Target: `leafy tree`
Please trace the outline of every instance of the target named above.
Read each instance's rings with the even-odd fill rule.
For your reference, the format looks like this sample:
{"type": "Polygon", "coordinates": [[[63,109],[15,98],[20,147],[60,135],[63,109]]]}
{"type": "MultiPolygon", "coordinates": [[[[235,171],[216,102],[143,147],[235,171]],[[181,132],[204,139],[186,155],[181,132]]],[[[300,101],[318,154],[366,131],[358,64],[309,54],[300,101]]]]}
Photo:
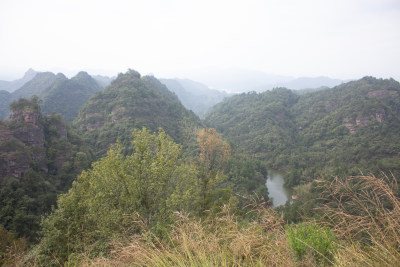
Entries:
{"type": "Polygon", "coordinates": [[[231,192],[230,188],[219,188],[220,184],[226,179],[226,177],[221,170],[224,165],[228,162],[231,154],[231,149],[228,143],[222,140],[222,137],[212,128],[207,129],[203,128],[199,133],[197,139],[200,150],[199,161],[199,182],[201,194],[201,201],[200,208],[202,212],[212,208],[216,208],[220,202],[216,199],[220,198],[225,200],[230,198],[231,192]]]}
{"type": "Polygon", "coordinates": [[[39,259],[49,262],[53,253],[61,260],[66,260],[75,252],[90,250],[93,253],[105,252],[107,242],[113,239],[123,238],[127,233],[137,233],[134,221],[139,219],[156,234],[163,235],[172,221],[172,212],[176,210],[191,211],[187,208],[192,208],[199,195],[196,176],[198,172],[193,168],[184,164],[181,158],[181,147],[175,143],[160,129],[158,134],[152,134],[144,127],[142,130],[133,132],[134,139],[132,142],[134,154],[123,157],[121,145],[116,145],[108,151],[107,156],[93,164],[93,168],[88,171],[83,171],[68,193],[61,196],[58,201],[58,208],[47,218],[43,222],[43,237],[39,247],[39,259]]]}

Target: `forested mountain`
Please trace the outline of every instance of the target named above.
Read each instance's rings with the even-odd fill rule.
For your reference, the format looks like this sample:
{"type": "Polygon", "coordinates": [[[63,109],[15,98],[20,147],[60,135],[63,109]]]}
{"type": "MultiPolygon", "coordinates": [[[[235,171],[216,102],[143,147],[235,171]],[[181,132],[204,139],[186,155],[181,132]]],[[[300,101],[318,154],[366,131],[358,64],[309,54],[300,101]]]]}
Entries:
{"type": "Polygon", "coordinates": [[[322,77],[300,77],[287,82],[277,84],[276,88],[277,87],[283,87],[295,90],[308,89],[314,89],[322,87],[333,87],[339,85],[344,82],[343,80],[326,77],[320,76],[322,77]]]}
{"type": "Polygon", "coordinates": [[[74,125],[86,140],[91,144],[95,151],[96,156],[104,155],[109,148],[109,145],[114,143],[119,139],[127,148],[133,130],[145,126],[150,130],[155,131],[160,127],[178,143],[188,145],[189,138],[193,138],[193,131],[201,127],[201,123],[198,117],[192,112],[186,109],[180,102],[177,97],[155,78],[151,76],[146,76],[142,77],[139,73],[130,69],[127,73],[119,75],[107,88],[91,97],[87,103],[81,109],[78,116],[74,121],[74,125]]]}
{"type": "Polygon", "coordinates": [[[37,239],[41,216],[51,211],[51,207],[56,204],[57,194],[64,192],[69,188],[78,173],[89,166],[90,160],[87,155],[87,149],[80,139],[70,128],[60,115],[54,114],[43,116],[40,110],[38,97],[34,97],[29,100],[23,99],[12,102],[11,107],[12,113],[9,121],[0,121],[0,225],[20,237],[26,237],[32,242],[37,239]]]}
{"type": "Polygon", "coordinates": [[[8,116],[9,112],[9,104],[10,104],[12,100],[12,94],[8,92],[3,90],[1,91],[0,92],[0,120],[1,118],[5,118],[8,116]]]}
{"type": "Polygon", "coordinates": [[[100,85],[90,76],[85,72],[80,72],[74,78],[69,79],[60,73],[56,75],[50,72],[43,72],[37,74],[34,78],[26,83],[20,88],[12,93],[8,99],[9,101],[4,101],[0,107],[1,114],[3,119],[7,118],[9,112],[4,112],[8,107],[11,101],[21,98],[28,98],[34,95],[38,96],[42,101],[41,106],[44,114],[49,114],[53,111],[62,115],[67,121],[71,121],[77,116],[79,108],[88,100],[90,96],[101,89],[100,85]]]}
{"type": "Polygon", "coordinates": [[[366,77],[357,81],[349,82],[333,88],[306,94],[300,96],[284,88],[276,89],[259,94],[251,93],[234,96],[217,105],[208,116],[205,121],[210,127],[214,127],[229,140],[237,145],[247,152],[267,162],[270,167],[287,171],[287,181],[291,186],[303,181],[310,181],[323,175],[359,174],[359,169],[376,172],[382,171],[400,174],[400,135],[400,84],[393,79],[385,80],[370,77],[366,77]]]}
{"type": "Polygon", "coordinates": [[[210,108],[216,104],[222,101],[228,94],[222,91],[214,90],[210,89],[205,85],[191,80],[185,79],[160,79],[160,82],[167,86],[168,89],[176,94],[182,103],[187,109],[191,110],[197,114],[200,118],[204,118],[205,115],[210,108]]]}
{"type": "Polygon", "coordinates": [[[114,76],[115,77],[111,77],[100,75],[91,75],[93,79],[95,79],[99,85],[103,88],[107,87],[116,77],[114,76]]]}
{"type": "Polygon", "coordinates": [[[12,81],[0,81],[0,91],[3,90],[10,92],[10,93],[18,89],[24,85],[27,82],[34,78],[37,73],[39,73],[30,68],[28,71],[26,71],[23,77],[19,79],[12,81]]]}

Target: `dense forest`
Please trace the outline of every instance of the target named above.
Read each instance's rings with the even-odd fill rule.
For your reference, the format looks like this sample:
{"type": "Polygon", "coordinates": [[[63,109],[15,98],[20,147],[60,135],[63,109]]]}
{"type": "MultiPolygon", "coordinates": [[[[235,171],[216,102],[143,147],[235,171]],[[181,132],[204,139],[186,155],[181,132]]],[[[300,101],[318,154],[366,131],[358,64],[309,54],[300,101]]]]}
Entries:
{"type": "Polygon", "coordinates": [[[38,72],[19,88],[11,92],[4,91],[0,91],[4,96],[0,102],[0,118],[6,119],[9,114],[9,110],[8,107],[11,102],[23,98],[29,98],[36,95],[43,101],[40,103],[43,114],[48,114],[55,112],[61,114],[64,118],[66,120],[70,122],[76,117],[81,106],[88,100],[90,96],[105,87],[101,85],[107,84],[107,80],[102,79],[98,81],[93,78],[85,72],[80,72],[75,76],[69,79],[62,73],[55,74],[50,72],[38,72]]]}
{"type": "MultiPolygon", "coordinates": [[[[396,80],[368,77],[329,88],[299,92],[278,88],[260,93],[250,92],[228,97],[210,110],[203,121],[193,112],[181,104],[180,94],[175,94],[153,76],[142,76],[137,71],[130,70],[120,74],[103,89],[88,73],[81,72],[70,80],[61,74],[40,73],[12,93],[6,92],[3,102],[9,104],[9,120],[0,121],[0,265],[57,266],[61,265],[110,266],[254,266],[388,265],[393,266],[400,264],[398,249],[400,242],[400,195],[397,184],[400,173],[400,85],[396,80]],[[270,169],[284,171],[286,184],[294,189],[293,200],[280,207],[272,207],[265,184],[270,169]],[[60,99],[72,104],[61,104],[60,99]]],[[[103,77],[104,86],[110,81],[103,77]]],[[[175,81],[163,81],[171,85],[175,81]]]]}
{"type": "Polygon", "coordinates": [[[283,88],[279,88],[259,94],[255,93],[248,93],[234,96],[215,106],[205,120],[205,124],[215,128],[225,137],[246,152],[252,154],[266,162],[269,167],[287,172],[286,178],[287,183],[292,186],[312,181],[325,175],[355,175],[360,174],[359,169],[377,174],[381,171],[387,173],[400,174],[399,136],[400,126],[400,97],[400,84],[394,80],[385,80],[366,77],[360,80],[347,83],[330,89],[299,95],[290,90],[283,88]]]}

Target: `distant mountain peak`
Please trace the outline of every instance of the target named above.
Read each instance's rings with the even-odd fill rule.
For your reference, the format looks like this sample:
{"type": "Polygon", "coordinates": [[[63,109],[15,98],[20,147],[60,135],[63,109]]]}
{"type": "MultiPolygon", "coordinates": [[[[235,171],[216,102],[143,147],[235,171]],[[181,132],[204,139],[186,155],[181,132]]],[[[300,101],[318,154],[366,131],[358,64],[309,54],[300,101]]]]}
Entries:
{"type": "Polygon", "coordinates": [[[62,73],[57,73],[56,77],[59,78],[67,79],[67,77],[62,73]]]}
{"type": "Polygon", "coordinates": [[[25,73],[22,79],[32,79],[38,72],[31,68],[29,68],[25,73]]]}

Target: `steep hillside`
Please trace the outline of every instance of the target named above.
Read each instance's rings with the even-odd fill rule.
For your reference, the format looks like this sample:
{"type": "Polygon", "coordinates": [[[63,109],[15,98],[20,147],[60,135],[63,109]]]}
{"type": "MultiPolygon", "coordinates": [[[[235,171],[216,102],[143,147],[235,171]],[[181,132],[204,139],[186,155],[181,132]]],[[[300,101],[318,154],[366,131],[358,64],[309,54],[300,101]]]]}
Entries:
{"type": "Polygon", "coordinates": [[[95,80],[85,72],[79,72],[76,76],[70,79],[60,81],[55,84],[47,94],[43,96],[43,100],[42,109],[45,114],[49,114],[54,111],[64,116],[67,121],[72,121],[78,115],[78,111],[83,104],[95,93],[101,90],[101,88],[95,80]]]}
{"type": "Polygon", "coordinates": [[[126,144],[131,140],[131,133],[136,128],[141,128],[145,126],[154,132],[160,127],[177,142],[183,144],[188,144],[190,136],[193,136],[192,132],[194,128],[201,126],[200,120],[194,113],[187,110],[179,101],[177,97],[155,78],[150,76],[141,77],[139,73],[131,69],[127,73],[119,75],[107,88],[91,97],[87,103],[81,109],[78,117],[74,121],[74,125],[89,143],[94,147],[96,156],[104,155],[110,144],[115,143],[117,139],[126,144]]]}
{"type": "Polygon", "coordinates": [[[24,85],[26,83],[35,77],[35,76],[38,72],[32,69],[28,69],[30,70],[26,71],[23,77],[19,79],[12,81],[0,81],[0,91],[3,90],[10,92],[10,93],[18,89],[24,85]]]}
{"type": "MultiPolygon", "coordinates": [[[[20,88],[12,93],[8,102],[1,103],[0,110],[7,110],[8,106],[12,100],[16,100],[20,98],[28,98],[35,95],[42,99],[41,107],[45,115],[54,112],[61,114],[67,121],[72,121],[77,116],[79,108],[88,100],[90,96],[101,89],[100,85],[90,76],[85,72],[80,72],[74,78],[69,79],[60,73],[56,75],[50,72],[45,72],[41,73],[38,73],[35,77],[20,88]]],[[[8,112],[2,112],[2,118],[4,119],[8,117],[8,112]]]]}
{"type": "Polygon", "coordinates": [[[77,135],[72,132],[59,114],[43,116],[40,110],[38,97],[29,100],[21,99],[11,103],[12,112],[9,121],[0,121],[0,204],[0,225],[9,230],[32,241],[37,237],[41,216],[50,211],[52,205],[56,204],[57,194],[63,192],[71,186],[72,181],[81,170],[88,167],[90,158],[88,158],[85,147],[77,135]]]}
{"type": "Polygon", "coordinates": [[[400,172],[400,84],[392,79],[388,80],[376,79],[372,77],[366,77],[360,80],[347,83],[333,88],[297,96],[288,90],[278,89],[260,94],[244,94],[232,97],[216,106],[206,119],[207,125],[214,127],[226,137],[248,153],[254,154],[259,158],[267,162],[270,167],[288,171],[287,180],[291,185],[296,184],[303,180],[309,180],[328,174],[334,175],[343,174],[359,174],[359,169],[375,172],[384,171],[400,172]]]}
{"type": "Polygon", "coordinates": [[[1,92],[0,90],[0,120],[1,118],[5,118],[8,116],[9,112],[9,105],[11,102],[12,97],[11,93],[10,93],[6,91],[2,90],[1,92]]]}
{"type": "Polygon", "coordinates": [[[228,94],[222,91],[214,90],[210,89],[205,85],[191,80],[185,79],[160,79],[161,83],[165,84],[169,90],[175,93],[186,108],[191,110],[196,113],[199,117],[203,118],[210,108],[216,104],[222,101],[228,94]]]}
{"type": "Polygon", "coordinates": [[[93,79],[95,79],[99,85],[103,88],[107,87],[116,77],[114,76],[115,77],[111,77],[100,75],[91,75],[93,79]]]}
{"type": "Polygon", "coordinates": [[[42,72],[37,74],[34,78],[25,84],[19,89],[12,93],[12,98],[15,99],[30,97],[36,94],[39,98],[43,98],[53,87],[57,83],[68,79],[64,75],[60,73],[56,75],[50,72],[42,72]]]}
{"type": "Polygon", "coordinates": [[[298,100],[299,97],[290,90],[283,88],[279,88],[273,90],[258,94],[254,92],[250,93],[245,93],[228,98],[223,102],[215,106],[207,117],[205,121],[208,126],[216,128],[221,133],[232,142],[245,150],[245,152],[252,154],[261,159],[266,159],[272,157],[271,151],[280,151],[289,145],[293,145],[295,140],[294,131],[295,127],[290,109],[298,100]]]}

